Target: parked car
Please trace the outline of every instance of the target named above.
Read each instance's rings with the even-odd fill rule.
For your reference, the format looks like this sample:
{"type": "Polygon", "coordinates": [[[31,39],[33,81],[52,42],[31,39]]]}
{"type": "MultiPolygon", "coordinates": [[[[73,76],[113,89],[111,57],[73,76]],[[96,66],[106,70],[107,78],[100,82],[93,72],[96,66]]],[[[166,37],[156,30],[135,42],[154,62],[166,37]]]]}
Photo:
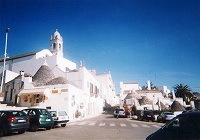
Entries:
{"type": "Polygon", "coordinates": [[[189,110],[185,110],[181,112],[183,113],[186,113],[196,111],[200,111],[200,109],[193,109],[189,110]]]}
{"type": "Polygon", "coordinates": [[[199,140],[200,138],[200,111],[193,111],[195,112],[190,112],[181,114],[172,119],[171,121],[167,123],[161,128],[155,132],[149,135],[146,139],[147,140],[161,140],[159,139],[166,140],[199,140]]]}
{"type": "Polygon", "coordinates": [[[120,108],[116,108],[118,109],[115,109],[114,113],[114,117],[126,117],[126,115],[124,109],[120,108]]]}
{"type": "Polygon", "coordinates": [[[0,136],[4,135],[4,134],[13,132],[14,131],[18,131],[18,133],[23,134],[21,133],[25,133],[25,132],[29,127],[29,118],[24,112],[15,110],[1,110],[0,113],[0,136]]]}
{"type": "Polygon", "coordinates": [[[138,120],[152,121],[155,121],[155,116],[152,110],[141,110],[141,111],[138,116],[138,120]]]}
{"type": "Polygon", "coordinates": [[[163,112],[157,117],[157,121],[160,122],[164,122],[169,121],[175,117],[177,115],[175,115],[171,112],[163,112]]]}
{"type": "Polygon", "coordinates": [[[29,109],[24,109],[23,112],[25,112],[30,118],[30,125],[29,129],[34,132],[38,130],[40,128],[47,128],[45,129],[50,130],[52,127],[54,123],[53,119],[51,115],[48,110],[39,108],[31,108],[29,109]]]}
{"type": "Polygon", "coordinates": [[[53,128],[57,125],[61,125],[61,127],[65,127],[67,122],[69,122],[69,117],[65,111],[48,111],[50,112],[52,117],[54,121],[54,124],[53,128]]]}

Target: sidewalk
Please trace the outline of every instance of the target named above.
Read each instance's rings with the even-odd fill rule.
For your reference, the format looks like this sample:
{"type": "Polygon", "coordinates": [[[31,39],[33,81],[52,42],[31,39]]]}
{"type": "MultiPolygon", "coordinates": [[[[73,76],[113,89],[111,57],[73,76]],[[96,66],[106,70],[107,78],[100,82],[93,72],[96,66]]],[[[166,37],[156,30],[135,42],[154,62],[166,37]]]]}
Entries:
{"type": "Polygon", "coordinates": [[[101,115],[102,114],[98,114],[96,115],[90,116],[86,118],[77,118],[73,120],[70,120],[68,123],[78,122],[81,121],[92,118],[96,117],[101,115]]]}
{"type": "Polygon", "coordinates": [[[27,107],[21,107],[11,106],[7,106],[7,104],[0,104],[0,110],[22,110],[26,108],[27,107]]]}

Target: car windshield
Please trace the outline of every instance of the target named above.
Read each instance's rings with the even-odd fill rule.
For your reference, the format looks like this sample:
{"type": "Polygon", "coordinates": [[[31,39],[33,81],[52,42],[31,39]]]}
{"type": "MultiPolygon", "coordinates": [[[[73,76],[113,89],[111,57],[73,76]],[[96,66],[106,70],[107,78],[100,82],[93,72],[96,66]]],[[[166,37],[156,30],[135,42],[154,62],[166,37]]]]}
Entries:
{"type": "Polygon", "coordinates": [[[56,111],[49,111],[51,115],[52,116],[56,116],[56,111]]]}
{"type": "Polygon", "coordinates": [[[18,117],[25,116],[25,113],[23,112],[17,111],[13,111],[9,113],[10,115],[10,116],[14,117],[18,117]]]}
{"type": "Polygon", "coordinates": [[[48,114],[47,110],[41,109],[39,111],[41,115],[48,115],[48,114]]]}
{"type": "Polygon", "coordinates": [[[68,114],[64,111],[60,111],[58,112],[59,116],[66,116],[68,114]]]}
{"type": "Polygon", "coordinates": [[[169,115],[175,115],[171,112],[164,112],[164,114],[169,115]]]}

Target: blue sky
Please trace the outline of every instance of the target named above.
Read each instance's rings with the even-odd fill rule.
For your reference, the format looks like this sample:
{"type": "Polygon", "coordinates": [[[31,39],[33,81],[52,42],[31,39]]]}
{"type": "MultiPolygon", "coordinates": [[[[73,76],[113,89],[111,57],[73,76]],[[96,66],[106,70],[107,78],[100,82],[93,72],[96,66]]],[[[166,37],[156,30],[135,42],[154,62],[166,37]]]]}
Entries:
{"type": "Polygon", "coordinates": [[[87,69],[96,69],[97,73],[101,73],[110,71],[118,93],[119,89],[119,82],[138,82],[141,86],[146,85],[147,80],[151,80],[154,86],[166,85],[170,89],[177,84],[186,84],[194,91],[200,92],[200,24],[200,0],[0,0],[0,56],[3,56],[5,44],[5,30],[8,26],[11,29],[8,38],[8,47],[7,52],[9,57],[39,50],[50,48],[50,36],[58,29],[64,40],[64,57],[78,64],[81,60],[87,69]]]}

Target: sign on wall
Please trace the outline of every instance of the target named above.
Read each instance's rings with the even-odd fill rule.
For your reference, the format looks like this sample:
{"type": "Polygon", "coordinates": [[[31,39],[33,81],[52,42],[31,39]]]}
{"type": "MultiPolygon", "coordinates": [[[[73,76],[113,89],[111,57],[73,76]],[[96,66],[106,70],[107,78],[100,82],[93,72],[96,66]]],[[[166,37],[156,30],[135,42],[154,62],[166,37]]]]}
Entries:
{"type": "Polygon", "coordinates": [[[52,90],[52,94],[57,94],[58,92],[58,90],[52,90]]]}
{"type": "Polygon", "coordinates": [[[61,89],[61,92],[68,92],[68,89],[61,89]]]}

